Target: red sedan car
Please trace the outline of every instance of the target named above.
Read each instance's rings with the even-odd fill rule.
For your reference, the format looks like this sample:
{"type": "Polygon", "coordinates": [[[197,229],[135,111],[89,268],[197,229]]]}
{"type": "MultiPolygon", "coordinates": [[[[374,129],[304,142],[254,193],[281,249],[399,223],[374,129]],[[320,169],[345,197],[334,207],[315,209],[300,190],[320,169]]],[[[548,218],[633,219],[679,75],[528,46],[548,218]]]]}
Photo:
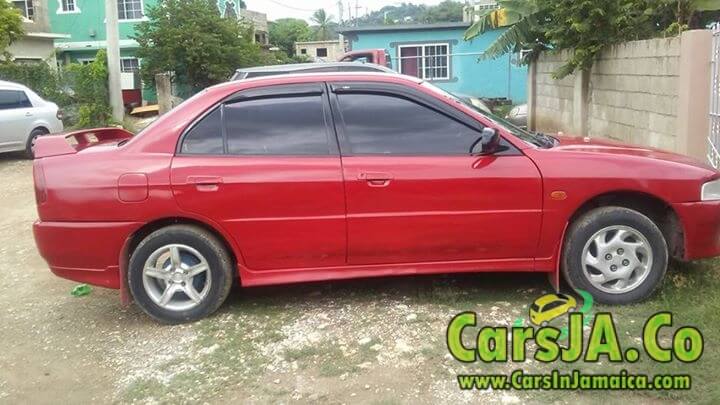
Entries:
{"type": "Polygon", "coordinates": [[[164,116],[136,136],[119,129],[98,129],[38,139],[34,175],[39,219],[33,227],[37,246],[53,272],[61,277],[120,290],[124,300],[132,299],[149,315],[164,322],[181,322],[205,317],[222,305],[235,278],[244,286],[395,275],[495,271],[548,273],[556,287],[561,272],[571,286],[589,291],[600,302],[621,304],[645,299],[661,284],[670,255],[687,260],[720,255],[720,173],[698,162],[667,152],[605,141],[531,134],[478,111],[426,82],[404,76],[362,73],[276,76],[222,84],[203,91],[164,116]]]}

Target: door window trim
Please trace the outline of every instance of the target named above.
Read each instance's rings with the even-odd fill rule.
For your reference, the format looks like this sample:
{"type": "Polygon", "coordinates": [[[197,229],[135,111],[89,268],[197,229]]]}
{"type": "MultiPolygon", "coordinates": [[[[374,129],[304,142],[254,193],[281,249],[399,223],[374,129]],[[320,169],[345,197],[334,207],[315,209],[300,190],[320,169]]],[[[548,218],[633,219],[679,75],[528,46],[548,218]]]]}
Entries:
{"type": "Polygon", "coordinates": [[[240,158],[244,157],[261,158],[286,157],[291,158],[296,157],[300,158],[339,157],[340,151],[336,137],[331,109],[327,95],[328,91],[324,82],[310,82],[308,83],[263,86],[242,90],[227,97],[212,105],[188,125],[183,131],[178,139],[175,150],[175,156],[206,156],[240,158]],[[323,122],[327,139],[328,154],[232,154],[228,152],[228,147],[224,108],[225,104],[233,104],[260,99],[275,98],[283,98],[307,96],[316,96],[320,96],[323,112],[323,122]],[[181,150],[186,137],[199,122],[212,113],[217,109],[220,109],[221,128],[223,144],[223,154],[188,153],[181,150]]]}
{"type": "MultiPolygon", "coordinates": [[[[340,107],[338,94],[373,94],[404,99],[441,114],[463,125],[476,132],[479,136],[485,125],[461,111],[450,106],[426,94],[406,86],[388,83],[362,82],[329,82],[331,105],[335,128],[342,157],[363,156],[406,157],[450,157],[473,156],[470,152],[464,153],[440,153],[436,154],[416,153],[394,153],[390,154],[378,153],[353,153],[346,133],[345,126],[340,107]]],[[[501,136],[501,144],[502,150],[492,156],[522,155],[521,151],[501,136]]]]}

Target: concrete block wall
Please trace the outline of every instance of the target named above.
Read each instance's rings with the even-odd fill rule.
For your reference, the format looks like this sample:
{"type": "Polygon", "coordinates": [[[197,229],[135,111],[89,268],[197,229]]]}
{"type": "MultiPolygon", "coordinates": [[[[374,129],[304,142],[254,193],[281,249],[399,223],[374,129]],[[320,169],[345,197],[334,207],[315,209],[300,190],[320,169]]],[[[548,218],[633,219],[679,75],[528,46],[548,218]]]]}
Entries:
{"type": "Polygon", "coordinates": [[[568,51],[559,53],[543,53],[536,65],[534,105],[536,116],[536,126],[544,131],[560,131],[572,126],[574,110],[573,109],[574,75],[556,81],[552,75],[555,70],[562,65],[562,61],[569,56],[568,51]]]}
{"type": "Polygon", "coordinates": [[[671,150],[676,150],[677,113],[680,47],[680,37],[665,39],[657,39],[631,42],[616,46],[603,53],[592,69],[589,76],[589,92],[588,130],[591,135],[615,139],[635,144],[641,144],[671,150]]]}
{"type": "Polygon", "coordinates": [[[686,31],[682,36],[629,42],[611,47],[602,53],[589,72],[579,72],[560,80],[553,79],[552,74],[570,55],[566,52],[544,52],[528,71],[529,127],[542,131],[557,131],[584,136],[611,138],[629,143],[674,151],[704,159],[704,140],[707,135],[706,125],[709,113],[710,53],[712,35],[709,30],[686,31]]]}

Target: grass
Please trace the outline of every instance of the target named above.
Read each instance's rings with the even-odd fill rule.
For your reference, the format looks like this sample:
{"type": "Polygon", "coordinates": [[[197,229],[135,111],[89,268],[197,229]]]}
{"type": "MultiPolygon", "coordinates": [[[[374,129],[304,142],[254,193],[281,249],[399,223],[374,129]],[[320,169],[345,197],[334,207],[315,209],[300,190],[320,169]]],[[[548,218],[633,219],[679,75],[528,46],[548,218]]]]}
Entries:
{"type": "MultiPolygon", "coordinates": [[[[183,397],[188,401],[207,401],[241,391],[256,396],[254,402],[287,402],[299,393],[293,391],[298,377],[305,381],[304,390],[313,390],[325,402],[346,401],[344,386],[370,384],[391,389],[379,403],[406,402],[409,387],[453,379],[453,373],[504,373],[517,368],[525,368],[530,372],[579,368],[589,373],[612,373],[624,368],[631,372],[649,374],[691,374],[694,387],[689,391],[606,392],[510,392],[525,401],[602,403],[623,401],[648,402],[668,400],[681,402],[720,403],[720,386],[717,382],[717,366],[720,362],[720,351],[717,346],[720,329],[720,261],[705,261],[688,264],[672,263],[664,285],[654,297],[644,303],[619,307],[596,306],[594,312],[607,311],[613,314],[623,347],[638,346],[635,338],[641,335],[645,320],[656,312],[670,310],[674,313],[672,330],[687,325],[697,326],[705,337],[705,350],[701,360],[691,364],[676,362],[665,364],[652,362],[643,355],[635,364],[520,364],[462,364],[446,358],[445,327],[454,313],[467,310],[478,312],[481,321],[495,322],[500,319],[510,325],[514,317],[524,316],[528,303],[549,289],[545,276],[530,274],[490,274],[376,279],[251,289],[235,292],[217,315],[192,325],[198,337],[191,352],[178,359],[169,360],[165,367],[177,370],[168,384],[152,378],[140,379],[127,387],[122,398],[128,401],[151,398],[162,403],[183,397]],[[327,318],[329,326],[318,333],[321,338],[296,345],[287,343],[296,324],[312,327],[319,316],[327,318]],[[399,338],[407,340],[413,348],[413,352],[402,352],[382,363],[377,359],[392,352],[399,338]],[[192,363],[192,369],[176,369],[182,363],[192,363]],[[216,350],[206,353],[201,350],[213,346],[216,350]],[[318,392],[322,387],[331,387],[327,392],[318,392]],[[495,312],[503,316],[493,318],[495,312]]],[[[419,402],[433,402],[437,397],[421,397],[419,402]]]]}

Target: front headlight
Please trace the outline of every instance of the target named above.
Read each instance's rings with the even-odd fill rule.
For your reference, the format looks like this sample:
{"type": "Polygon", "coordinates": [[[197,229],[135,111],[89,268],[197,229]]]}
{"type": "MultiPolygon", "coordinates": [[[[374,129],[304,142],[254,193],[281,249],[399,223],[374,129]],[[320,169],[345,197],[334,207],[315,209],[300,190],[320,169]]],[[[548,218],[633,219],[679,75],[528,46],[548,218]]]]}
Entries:
{"type": "Polygon", "coordinates": [[[703,201],[720,200],[720,179],[708,182],[702,185],[701,192],[701,200],[703,201]]]}

